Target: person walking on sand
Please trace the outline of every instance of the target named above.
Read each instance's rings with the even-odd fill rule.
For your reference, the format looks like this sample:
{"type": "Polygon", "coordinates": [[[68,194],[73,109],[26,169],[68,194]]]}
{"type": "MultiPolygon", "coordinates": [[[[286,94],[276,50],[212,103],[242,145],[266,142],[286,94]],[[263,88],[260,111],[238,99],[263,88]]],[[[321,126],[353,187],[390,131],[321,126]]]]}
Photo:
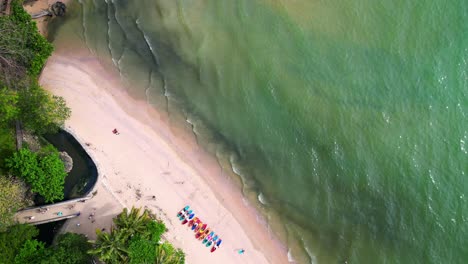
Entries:
{"type": "Polygon", "coordinates": [[[244,249],[240,249],[239,251],[238,249],[238,254],[242,255],[245,251],[244,249]]]}
{"type": "Polygon", "coordinates": [[[112,134],[119,135],[120,134],[116,128],[114,128],[112,132],[114,133],[112,134]]]}

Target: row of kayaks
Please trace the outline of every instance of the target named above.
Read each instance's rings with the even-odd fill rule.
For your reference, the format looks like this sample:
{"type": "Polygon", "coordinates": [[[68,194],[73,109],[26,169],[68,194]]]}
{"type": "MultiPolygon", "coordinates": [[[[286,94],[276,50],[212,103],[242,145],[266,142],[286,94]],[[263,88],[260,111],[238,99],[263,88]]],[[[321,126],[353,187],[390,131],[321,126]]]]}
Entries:
{"type": "Polygon", "coordinates": [[[188,205],[181,209],[177,215],[177,216],[183,225],[187,224],[190,229],[195,232],[195,238],[201,241],[207,248],[211,247],[211,252],[215,251],[221,246],[222,241],[218,234],[213,231],[211,231],[207,224],[202,222],[198,217],[195,217],[194,211],[188,205]]]}

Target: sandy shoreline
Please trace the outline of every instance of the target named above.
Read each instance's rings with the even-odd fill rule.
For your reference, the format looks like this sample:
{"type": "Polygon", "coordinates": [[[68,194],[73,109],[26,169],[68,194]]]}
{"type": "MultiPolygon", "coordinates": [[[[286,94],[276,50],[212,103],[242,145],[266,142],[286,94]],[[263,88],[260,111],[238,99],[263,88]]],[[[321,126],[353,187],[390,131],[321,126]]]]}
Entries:
{"type": "Polygon", "coordinates": [[[57,95],[64,97],[72,111],[72,115],[65,128],[72,133],[84,146],[97,165],[101,177],[96,186],[98,193],[93,199],[87,201],[81,216],[67,222],[66,230],[85,234],[92,239],[96,228],[110,228],[112,218],[125,207],[147,207],[160,216],[166,223],[169,230],[166,234],[166,238],[177,246],[182,248],[187,255],[187,263],[279,263],[287,263],[287,253],[285,248],[269,234],[269,230],[258,217],[256,211],[245,203],[243,197],[230,178],[226,176],[215,160],[197,145],[192,135],[186,135],[168,124],[167,118],[150,107],[144,102],[136,101],[125,93],[118,77],[103,68],[97,59],[85,51],[78,51],[71,48],[62,47],[49,58],[40,79],[42,86],[57,95]],[[212,255],[207,248],[194,238],[193,233],[179,223],[175,215],[179,209],[189,203],[194,209],[199,217],[211,226],[223,238],[223,246],[212,255]],[[235,253],[238,248],[244,248],[246,252],[243,256],[235,253]],[[95,211],[94,224],[87,216],[95,211]],[[119,129],[120,135],[111,134],[114,128],[119,129]]]}

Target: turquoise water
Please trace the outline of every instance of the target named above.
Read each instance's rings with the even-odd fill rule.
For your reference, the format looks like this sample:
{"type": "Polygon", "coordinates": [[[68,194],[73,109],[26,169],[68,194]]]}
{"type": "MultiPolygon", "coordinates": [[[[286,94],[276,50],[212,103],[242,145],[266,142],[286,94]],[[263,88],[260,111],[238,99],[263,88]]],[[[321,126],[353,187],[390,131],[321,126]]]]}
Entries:
{"type": "Polygon", "coordinates": [[[143,98],[160,110],[166,111],[175,119],[181,117],[192,125],[199,142],[242,178],[244,194],[258,198],[260,207],[289,248],[292,256],[299,263],[450,263],[464,263],[468,258],[468,174],[468,2],[463,0],[437,1],[366,0],[342,1],[277,0],[199,1],[180,0],[100,1],[81,0],[71,8],[66,22],[55,30],[55,42],[75,34],[94,52],[117,68],[134,96],[143,98]]]}

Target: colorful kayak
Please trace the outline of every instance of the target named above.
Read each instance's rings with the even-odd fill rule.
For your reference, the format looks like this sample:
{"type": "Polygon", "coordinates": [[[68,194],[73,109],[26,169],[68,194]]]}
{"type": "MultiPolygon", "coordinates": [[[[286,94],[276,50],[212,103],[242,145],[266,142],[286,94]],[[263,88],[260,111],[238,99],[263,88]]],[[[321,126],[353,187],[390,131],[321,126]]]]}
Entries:
{"type": "Polygon", "coordinates": [[[214,242],[215,244],[218,239],[218,235],[217,235],[213,237],[212,238],[211,240],[207,242],[206,247],[210,247],[214,242]]]}
{"type": "Polygon", "coordinates": [[[197,238],[200,240],[204,239],[208,234],[209,234],[210,230],[208,227],[203,233],[198,233],[197,236],[198,234],[198,238],[196,235],[196,239],[197,238]]]}
{"type": "Polygon", "coordinates": [[[191,213],[193,214],[190,214],[188,218],[187,218],[182,221],[182,225],[186,224],[189,220],[193,219],[193,218],[195,214],[196,213],[191,213]]]}
{"type": "Polygon", "coordinates": [[[199,219],[200,218],[196,217],[192,219],[191,219],[188,224],[189,227],[191,227],[195,222],[199,220],[199,219]]]}
{"type": "Polygon", "coordinates": [[[194,223],[191,228],[191,230],[195,230],[203,223],[199,220],[198,220],[195,222],[194,223]]]}
{"type": "Polygon", "coordinates": [[[220,247],[222,240],[221,239],[211,248],[211,252],[217,251],[215,250],[220,247]]]}
{"type": "Polygon", "coordinates": [[[177,215],[177,217],[181,217],[179,216],[183,215],[184,212],[188,210],[190,206],[188,205],[186,206],[182,209],[181,209],[177,215]]]}
{"type": "Polygon", "coordinates": [[[207,224],[202,224],[204,225],[199,225],[195,228],[194,232],[195,230],[195,233],[202,232],[204,232],[205,228],[206,230],[207,224]]]}
{"type": "Polygon", "coordinates": [[[189,211],[185,211],[179,218],[180,222],[181,221],[189,216],[193,211],[194,210],[187,210],[189,211]]]}
{"type": "Polygon", "coordinates": [[[209,240],[210,242],[213,237],[214,236],[214,232],[212,231],[207,237],[203,239],[202,243],[204,244],[208,242],[209,240]]]}

